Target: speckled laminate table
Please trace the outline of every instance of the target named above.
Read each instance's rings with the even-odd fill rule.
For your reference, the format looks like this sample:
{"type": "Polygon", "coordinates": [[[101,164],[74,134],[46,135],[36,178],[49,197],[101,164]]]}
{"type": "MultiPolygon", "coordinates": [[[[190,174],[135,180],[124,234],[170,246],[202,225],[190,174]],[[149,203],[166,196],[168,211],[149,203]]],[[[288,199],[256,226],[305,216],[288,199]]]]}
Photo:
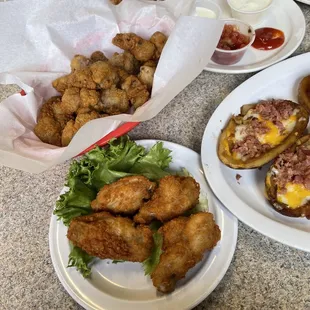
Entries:
{"type": "MultiPolygon", "coordinates": [[[[40,175],[33,175],[0,166],[0,310],[36,309],[55,309],[59,310],[82,309],[66,292],[57,278],[51,262],[48,245],[49,222],[55,201],[63,185],[69,163],[64,163],[40,175]]],[[[213,293],[198,306],[196,310],[211,309],[310,309],[310,254],[290,248],[265,237],[239,222],[239,235],[235,255],[226,275],[213,293]]],[[[213,111],[224,97],[252,75],[240,75],[232,76],[203,72],[156,117],[138,126],[130,135],[134,139],[148,138],[163,139],[181,144],[199,152],[204,128],[213,111]]],[[[295,54],[299,54],[310,50],[310,6],[299,4],[306,16],[308,32],[302,44],[295,54]]],[[[15,92],[16,87],[0,87],[0,100],[15,92]]]]}

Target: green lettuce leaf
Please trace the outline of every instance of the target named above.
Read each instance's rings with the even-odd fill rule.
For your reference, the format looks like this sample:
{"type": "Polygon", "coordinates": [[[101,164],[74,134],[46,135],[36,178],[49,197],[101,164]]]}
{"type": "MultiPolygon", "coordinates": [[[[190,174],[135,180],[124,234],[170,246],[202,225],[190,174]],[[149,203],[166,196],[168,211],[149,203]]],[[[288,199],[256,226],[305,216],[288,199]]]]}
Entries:
{"type": "Polygon", "coordinates": [[[96,190],[84,183],[77,177],[74,176],[69,178],[66,185],[70,188],[65,194],[60,195],[60,199],[56,201],[56,207],[54,213],[58,218],[62,220],[65,225],[68,226],[73,218],[78,216],[85,215],[92,213],[92,210],[90,206],[91,201],[95,198],[97,193],[96,190]]]}
{"type": "Polygon", "coordinates": [[[78,247],[72,245],[71,241],[70,244],[71,251],[69,255],[68,267],[76,267],[76,268],[85,278],[90,276],[91,272],[91,264],[95,258],[89,255],[84,251],[78,247]]]}
{"type": "Polygon", "coordinates": [[[158,232],[154,232],[153,235],[154,245],[152,251],[151,256],[145,260],[142,264],[144,269],[145,275],[149,275],[154,271],[160,260],[160,257],[162,253],[163,235],[158,232]]]}

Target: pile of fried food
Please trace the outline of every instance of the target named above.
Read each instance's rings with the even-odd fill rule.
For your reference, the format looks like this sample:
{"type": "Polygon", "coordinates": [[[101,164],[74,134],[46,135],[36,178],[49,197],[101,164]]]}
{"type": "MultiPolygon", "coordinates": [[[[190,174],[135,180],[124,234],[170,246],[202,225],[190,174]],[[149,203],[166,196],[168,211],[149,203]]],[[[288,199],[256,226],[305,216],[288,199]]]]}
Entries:
{"type": "Polygon", "coordinates": [[[153,284],[160,292],[167,293],[172,292],[175,288],[177,281],[185,277],[187,271],[201,261],[205,252],[212,249],[220,239],[220,229],[216,224],[211,213],[205,212],[200,212],[184,217],[185,212],[191,210],[199,203],[200,185],[191,177],[169,175],[159,180],[158,185],[141,175],[122,178],[115,182],[104,186],[98,193],[96,199],[92,201],[91,206],[94,213],[90,215],[76,217],[71,221],[67,235],[68,239],[76,246],[80,248],[90,255],[104,259],[122,260],[133,262],[142,262],[150,257],[154,244],[153,233],[149,225],[154,220],[160,221],[162,225],[158,231],[163,237],[162,251],[159,262],[151,274],[153,284]]]}
{"type": "Polygon", "coordinates": [[[220,135],[218,147],[218,157],[226,165],[235,169],[242,169],[259,168],[273,160],[272,164],[266,175],[265,186],[267,198],[276,211],[284,215],[292,217],[305,217],[310,219],[310,134],[304,134],[309,122],[310,102],[310,76],[306,76],[301,82],[299,86],[298,104],[292,101],[275,99],[260,101],[259,103],[242,106],[240,115],[232,117],[220,135]]]}
{"type": "Polygon", "coordinates": [[[78,54],[71,60],[71,73],[55,80],[51,85],[62,95],[53,97],[46,101],[40,110],[34,132],[43,142],[57,146],[67,146],[78,130],[86,123],[91,120],[112,115],[130,112],[130,108],[136,109],[142,105],[149,99],[153,83],[153,79],[157,64],[167,39],[163,33],[155,32],[148,41],[132,33],[119,33],[113,39],[113,44],[124,50],[124,53],[116,53],[109,59],[100,51],[96,51],[88,58],[78,54]]]}

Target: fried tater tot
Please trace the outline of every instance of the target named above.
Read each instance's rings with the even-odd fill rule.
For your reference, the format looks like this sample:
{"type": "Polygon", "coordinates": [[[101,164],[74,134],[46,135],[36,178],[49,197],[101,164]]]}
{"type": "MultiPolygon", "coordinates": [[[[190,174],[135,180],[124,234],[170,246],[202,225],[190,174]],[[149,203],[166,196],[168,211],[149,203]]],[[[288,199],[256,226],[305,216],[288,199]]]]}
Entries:
{"type": "Polygon", "coordinates": [[[109,59],[110,64],[114,66],[124,70],[130,74],[137,74],[139,71],[140,64],[139,62],[130,52],[126,51],[125,52],[120,54],[118,53],[114,53],[110,60],[109,59]]]}
{"type": "Polygon", "coordinates": [[[96,199],[92,201],[91,205],[92,209],[96,212],[101,211],[108,211],[115,214],[124,214],[128,215],[136,213],[142,206],[144,201],[150,199],[152,193],[155,188],[156,184],[150,181],[144,176],[128,176],[130,177],[125,177],[111,184],[106,185],[101,189],[97,195],[96,199]]]}
{"type": "Polygon", "coordinates": [[[179,217],[170,221],[160,228],[159,233],[163,234],[163,253],[161,254],[160,261],[151,276],[154,285],[160,292],[167,293],[172,292],[175,288],[177,281],[184,278],[189,269],[195,266],[198,262],[202,260],[205,252],[215,247],[220,238],[221,233],[219,228],[214,221],[212,213],[201,212],[192,215],[188,218],[184,217],[179,217]]]}
{"type": "Polygon", "coordinates": [[[111,88],[102,92],[101,99],[102,105],[100,105],[101,109],[101,111],[110,114],[118,114],[127,112],[129,108],[129,102],[128,97],[125,91],[114,87],[111,88]]]}
{"type": "Polygon", "coordinates": [[[101,61],[97,61],[90,66],[90,68],[92,75],[93,81],[94,81],[103,89],[108,89],[115,85],[119,82],[119,77],[116,68],[115,68],[107,62],[101,61]]]}
{"type": "Polygon", "coordinates": [[[74,122],[74,120],[70,120],[66,125],[62,132],[61,141],[62,146],[66,146],[69,144],[73,137],[80,128],[89,121],[100,117],[99,113],[96,112],[96,111],[92,111],[88,113],[79,113],[76,118],[74,122]]]}
{"type": "Polygon", "coordinates": [[[129,75],[125,80],[123,84],[122,82],[122,89],[125,90],[130,101],[134,107],[136,109],[142,105],[148,100],[150,95],[147,89],[147,86],[141,83],[139,79],[135,76],[133,75],[129,75]]]}
{"type": "Polygon", "coordinates": [[[104,259],[122,260],[134,262],[142,262],[150,256],[152,251],[153,243],[152,231],[148,227],[142,226],[135,227],[133,221],[128,218],[114,216],[107,212],[101,212],[90,215],[77,217],[72,220],[69,227],[67,235],[68,239],[75,245],[79,247],[90,255],[104,259]]]}
{"type": "Polygon", "coordinates": [[[161,32],[157,31],[151,36],[150,41],[151,42],[156,46],[155,59],[159,59],[163,49],[168,39],[166,35],[161,32]]]}
{"type": "Polygon", "coordinates": [[[152,67],[144,65],[140,67],[140,72],[138,75],[138,77],[141,82],[146,85],[148,90],[151,90],[153,85],[154,75],[156,68],[157,67],[152,67]]]}
{"type": "Polygon", "coordinates": [[[83,69],[87,67],[89,65],[90,61],[88,58],[82,55],[75,55],[73,59],[71,61],[71,71],[73,72],[77,70],[83,69]]]}
{"type": "Polygon", "coordinates": [[[183,214],[185,212],[191,209],[197,205],[199,200],[200,186],[192,177],[170,176],[166,176],[159,181],[159,185],[150,201],[146,202],[139,212],[134,218],[135,223],[147,224],[156,219],[165,222],[183,214]]]}
{"type": "Polygon", "coordinates": [[[146,61],[152,59],[154,56],[156,51],[156,47],[155,46],[152,42],[145,40],[137,35],[133,33],[120,33],[115,36],[112,41],[113,44],[124,50],[130,51],[138,61],[146,61]]]}

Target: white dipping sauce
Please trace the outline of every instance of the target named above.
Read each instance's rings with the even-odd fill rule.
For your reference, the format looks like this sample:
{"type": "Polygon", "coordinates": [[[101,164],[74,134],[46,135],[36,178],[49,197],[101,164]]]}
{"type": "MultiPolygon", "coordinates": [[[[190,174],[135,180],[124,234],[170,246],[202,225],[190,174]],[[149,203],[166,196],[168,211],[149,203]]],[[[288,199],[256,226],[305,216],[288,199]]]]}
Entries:
{"type": "Polygon", "coordinates": [[[229,0],[230,5],[235,9],[241,11],[252,12],[261,10],[267,7],[271,2],[271,0],[229,0]]]}
{"type": "Polygon", "coordinates": [[[213,11],[209,9],[202,7],[196,7],[196,15],[202,17],[210,18],[215,19],[216,17],[216,13],[213,11]]]}

